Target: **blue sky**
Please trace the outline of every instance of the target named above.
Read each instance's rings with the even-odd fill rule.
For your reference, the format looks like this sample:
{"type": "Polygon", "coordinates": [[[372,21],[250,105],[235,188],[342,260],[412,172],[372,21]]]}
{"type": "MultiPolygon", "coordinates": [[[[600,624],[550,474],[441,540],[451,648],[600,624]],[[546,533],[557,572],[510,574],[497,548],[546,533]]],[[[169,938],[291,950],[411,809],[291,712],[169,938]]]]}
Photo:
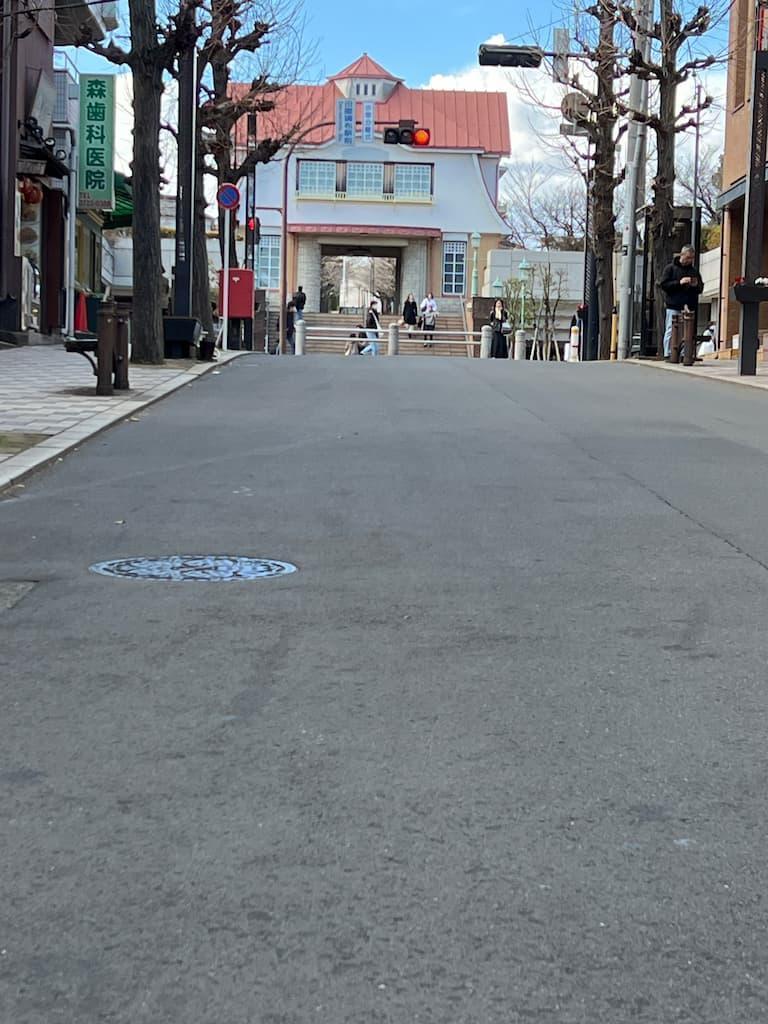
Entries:
{"type": "MultiPolygon", "coordinates": [[[[531,28],[542,30],[542,41],[549,42],[552,21],[559,23],[562,17],[560,4],[545,0],[535,5],[485,3],[477,6],[468,0],[391,0],[385,5],[386,15],[374,21],[362,8],[358,0],[307,0],[305,7],[307,22],[306,38],[317,50],[317,61],[311,76],[315,80],[323,80],[366,52],[412,86],[424,85],[433,74],[457,72],[476,64],[477,44],[500,32],[510,40],[519,35],[521,43],[531,39],[531,28]]],[[[79,49],[73,56],[80,71],[104,70],[105,62],[79,49]]]]}

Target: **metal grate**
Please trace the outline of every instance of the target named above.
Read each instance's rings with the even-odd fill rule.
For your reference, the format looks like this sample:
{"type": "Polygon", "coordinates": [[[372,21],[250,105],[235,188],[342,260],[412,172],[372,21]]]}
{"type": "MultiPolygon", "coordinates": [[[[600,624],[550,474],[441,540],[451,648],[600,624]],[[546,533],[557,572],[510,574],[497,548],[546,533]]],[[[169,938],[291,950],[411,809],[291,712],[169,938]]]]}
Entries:
{"type": "Polygon", "coordinates": [[[289,563],[268,559],[222,555],[174,555],[156,558],[140,557],[105,561],[91,566],[90,571],[104,576],[133,579],[179,582],[225,582],[277,577],[297,572],[297,567],[289,563]]]}

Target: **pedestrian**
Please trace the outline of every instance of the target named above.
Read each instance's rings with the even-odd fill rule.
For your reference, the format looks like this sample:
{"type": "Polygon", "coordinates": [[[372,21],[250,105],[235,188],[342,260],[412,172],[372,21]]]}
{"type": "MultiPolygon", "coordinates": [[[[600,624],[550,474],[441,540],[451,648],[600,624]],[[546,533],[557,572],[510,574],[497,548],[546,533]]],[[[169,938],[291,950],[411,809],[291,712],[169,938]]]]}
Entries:
{"type": "Polygon", "coordinates": [[[367,334],[362,324],[357,324],[355,330],[356,332],[350,335],[350,339],[347,343],[344,354],[346,356],[361,354],[366,347],[367,341],[367,334]]]}
{"type": "Polygon", "coordinates": [[[402,314],[403,322],[409,335],[416,326],[418,321],[418,306],[413,293],[410,292],[404,304],[402,314]]]}
{"type": "Polygon", "coordinates": [[[682,314],[686,309],[695,313],[698,307],[698,298],[703,290],[703,282],[695,260],[695,248],[690,245],[685,245],[678,256],[666,267],[658,285],[665,294],[666,316],[663,344],[664,359],[669,360],[672,331],[672,319],[674,315],[682,314]]]}
{"type": "Polygon", "coordinates": [[[433,293],[429,291],[421,304],[421,324],[425,339],[424,348],[431,348],[434,337],[434,331],[438,314],[438,308],[433,293]]]}
{"type": "Polygon", "coordinates": [[[490,358],[509,358],[509,347],[508,338],[511,328],[508,311],[504,306],[502,301],[499,297],[495,302],[489,321],[493,334],[490,354],[490,358]]]}
{"type": "Polygon", "coordinates": [[[288,303],[286,309],[286,340],[292,354],[295,354],[295,329],[296,307],[292,299],[288,303]]]}
{"type": "Polygon", "coordinates": [[[369,341],[376,342],[379,338],[379,334],[381,327],[378,311],[376,305],[376,300],[372,300],[369,306],[366,322],[366,335],[369,341]]]}
{"type": "Polygon", "coordinates": [[[304,310],[306,303],[306,295],[301,284],[299,285],[296,293],[293,298],[296,312],[296,320],[303,320],[304,316],[304,310]]]}

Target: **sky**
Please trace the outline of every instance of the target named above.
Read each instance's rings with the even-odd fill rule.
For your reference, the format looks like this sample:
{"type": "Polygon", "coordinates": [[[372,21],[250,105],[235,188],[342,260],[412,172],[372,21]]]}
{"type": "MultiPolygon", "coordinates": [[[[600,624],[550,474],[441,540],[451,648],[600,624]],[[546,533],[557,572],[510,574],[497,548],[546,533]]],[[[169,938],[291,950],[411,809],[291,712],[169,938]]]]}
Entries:
{"type": "MultiPolygon", "coordinates": [[[[475,4],[468,0],[388,0],[385,15],[375,20],[361,14],[360,0],[304,0],[305,20],[304,37],[314,59],[305,72],[307,81],[322,82],[366,52],[411,87],[507,91],[512,145],[511,160],[551,162],[552,145],[541,136],[557,140],[560,118],[557,110],[564,90],[554,85],[544,71],[508,71],[477,66],[477,47],[483,41],[537,43],[545,48],[551,47],[553,26],[568,26],[567,10],[571,0],[543,0],[535,5],[512,2],[475,4]],[[524,96],[519,86],[525,82],[533,96],[524,96]]],[[[119,165],[125,168],[130,158],[131,122],[130,83],[127,79],[118,87],[119,165]]],[[[706,132],[716,145],[723,131],[722,105],[725,79],[724,69],[716,68],[705,77],[704,87],[716,97],[716,107],[706,120],[706,132]]],[[[69,51],[80,71],[116,69],[83,50],[69,51]]],[[[726,49],[727,29],[723,23],[706,45],[726,49]]]]}

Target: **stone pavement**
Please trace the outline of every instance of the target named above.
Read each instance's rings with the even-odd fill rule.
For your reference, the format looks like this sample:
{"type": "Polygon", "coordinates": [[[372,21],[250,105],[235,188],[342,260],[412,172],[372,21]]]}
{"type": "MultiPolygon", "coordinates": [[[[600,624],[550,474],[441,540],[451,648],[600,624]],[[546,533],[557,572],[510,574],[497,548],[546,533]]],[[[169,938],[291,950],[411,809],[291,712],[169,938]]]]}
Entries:
{"type": "Polygon", "coordinates": [[[241,352],[219,353],[218,362],[170,361],[156,367],[130,366],[130,391],[116,393],[110,398],[95,395],[95,377],[84,358],[65,352],[63,348],[45,346],[0,350],[0,489],[21,480],[26,475],[81,444],[84,440],[117,422],[128,418],[152,403],[237,357],[241,352]]]}
{"type": "Polygon", "coordinates": [[[693,376],[703,380],[712,380],[737,384],[768,391],[768,364],[758,363],[756,377],[739,377],[737,360],[725,359],[707,359],[702,363],[698,363],[691,367],[671,364],[664,361],[632,359],[627,361],[637,365],[668,372],[693,376]]]}

